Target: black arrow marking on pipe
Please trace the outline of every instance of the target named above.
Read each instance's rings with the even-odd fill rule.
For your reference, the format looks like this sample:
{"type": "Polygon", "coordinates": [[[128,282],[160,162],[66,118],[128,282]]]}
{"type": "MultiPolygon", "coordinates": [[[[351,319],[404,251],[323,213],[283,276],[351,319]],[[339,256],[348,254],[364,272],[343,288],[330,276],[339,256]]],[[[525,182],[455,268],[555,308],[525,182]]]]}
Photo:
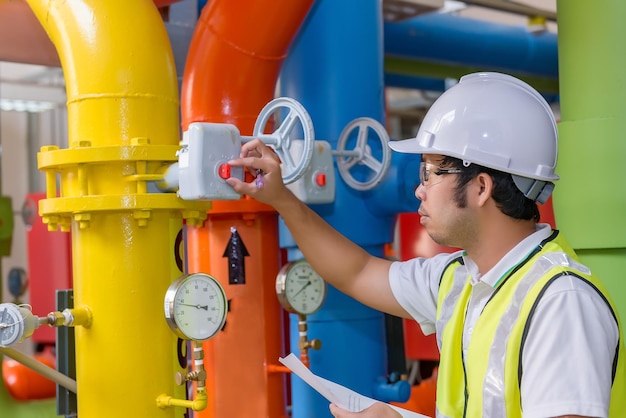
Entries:
{"type": "Polygon", "coordinates": [[[228,257],[229,284],[233,285],[236,284],[245,284],[245,257],[250,255],[235,227],[230,227],[231,235],[222,257],[228,257]]]}

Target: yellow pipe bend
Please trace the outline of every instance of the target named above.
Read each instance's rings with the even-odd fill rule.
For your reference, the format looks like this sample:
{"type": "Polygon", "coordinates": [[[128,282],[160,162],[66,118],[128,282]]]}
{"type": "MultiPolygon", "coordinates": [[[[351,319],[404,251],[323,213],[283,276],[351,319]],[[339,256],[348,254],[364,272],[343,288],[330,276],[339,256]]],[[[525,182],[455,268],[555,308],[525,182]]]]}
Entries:
{"type": "MultiPolygon", "coordinates": [[[[26,0],[57,49],[67,84],[68,150],[44,148],[39,156],[40,167],[46,172],[47,198],[40,202],[40,212],[49,224],[71,230],[75,306],[89,306],[94,318],[89,328],[76,327],[76,378],[78,395],[78,415],[93,418],[117,416],[121,410],[127,416],[149,416],[153,418],[172,418],[181,414],[175,408],[159,409],[153,400],[160,393],[173,393],[176,398],[185,398],[185,387],[177,387],[172,376],[185,368],[181,361],[181,345],[163,319],[163,295],[173,278],[180,274],[178,237],[181,233],[182,217],[197,221],[206,217],[207,203],[195,204],[178,199],[174,194],[147,193],[143,175],[155,173],[162,165],[176,161],[175,150],[179,143],[179,118],[177,77],[169,39],[160,15],[151,0],[26,0]],[[129,182],[130,175],[141,175],[129,182]],[[55,190],[57,178],[61,189],[55,190]]],[[[203,401],[199,398],[193,405],[200,407],[203,401]]]]}
{"type": "MultiPolygon", "coordinates": [[[[38,156],[39,166],[47,175],[47,199],[41,203],[41,215],[50,230],[66,230],[75,211],[98,210],[101,196],[123,196],[146,193],[145,181],[153,181],[152,175],[164,165],[177,161],[176,153],[179,148],[179,104],[176,71],[170,42],[157,9],[152,1],[96,0],[28,0],[29,4],[57,49],[67,84],[68,136],[69,149],[62,150],[44,146],[38,156]],[[149,176],[129,182],[128,173],[149,176]],[[60,177],[60,191],[55,186],[56,176],[60,177]],[[80,202],[64,200],[72,197],[80,197],[80,202]]],[[[154,194],[150,200],[158,207],[179,209],[181,205],[175,194],[154,194]]],[[[209,203],[186,202],[185,207],[204,212],[211,207],[209,203]]],[[[108,210],[136,210],[142,207],[110,207],[108,210]]],[[[191,220],[190,224],[200,224],[205,216],[191,220]]]]}
{"type": "Polygon", "coordinates": [[[177,399],[165,394],[162,394],[157,397],[157,406],[160,408],[165,408],[173,406],[177,406],[191,409],[195,411],[202,411],[207,407],[208,403],[208,397],[206,391],[197,391],[195,400],[189,400],[177,399]]]}
{"type": "Polygon", "coordinates": [[[91,141],[92,146],[115,145],[129,145],[133,137],[148,137],[153,145],[178,144],[178,92],[176,72],[169,39],[163,26],[161,18],[152,1],[100,0],[28,0],[29,4],[55,46],[59,55],[67,84],[68,130],[70,148],[84,140],[91,141]]]}

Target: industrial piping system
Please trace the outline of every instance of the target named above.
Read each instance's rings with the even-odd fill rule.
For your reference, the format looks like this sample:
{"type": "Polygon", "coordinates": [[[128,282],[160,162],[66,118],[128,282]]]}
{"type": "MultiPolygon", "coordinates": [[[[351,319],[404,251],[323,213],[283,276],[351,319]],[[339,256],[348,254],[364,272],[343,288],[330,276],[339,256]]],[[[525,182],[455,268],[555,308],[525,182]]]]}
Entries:
{"type": "MultiPolygon", "coordinates": [[[[243,104],[238,104],[240,103],[235,104],[236,100],[231,100],[234,98],[230,97],[227,97],[227,99],[224,104],[222,119],[217,118],[216,120],[215,115],[205,116],[207,115],[200,115],[196,120],[224,121],[228,121],[236,124],[239,126],[245,126],[247,122],[239,122],[239,119],[247,117],[249,121],[250,120],[254,117],[255,117],[258,112],[258,110],[261,106],[263,104],[267,102],[272,96],[273,95],[269,95],[266,99],[258,101],[261,103],[257,108],[257,109],[253,109],[249,114],[248,112],[248,116],[241,116],[245,114],[246,113],[235,111],[231,113],[231,109],[235,108],[239,106],[243,106],[243,104]]],[[[239,86],[239,88],[243,88],[242,86],[244,82],[246,81],[242,81],[237,77],[230,77],[240,81],[238,81],[234,84],[236,85],[230,86],[226,89],[229,90],[236,90],[235,86],[239,86]],[[236,84],[238,83],[243,83],[241,84],[236,84]]],[[[67,209],[65,205],[65,203],[69,202],[70,201],[63,202],[59,201],[59,212],[63,212],[64,214],[67,209]]],[[[322,108],[324,112],[331,112],[331,108],[325,105],[322,108]]],[[[198,109],[198,111],[203,108],[207,107],[209,108],[212,106],[193,106],[194,109],[198,109]]],[[[221,245],[216,245],[218,253],[222,250],[221,245]]],[[[247,201],[246,200],[242,200],[241,204],[245,208],[248,203],[243,203],[247,201]]],[[[321,126],[323,126],[319,124],[319,120],[316,120],[316,127],[321,126]]],[[[354,104],[346,104],[348,105],[344,105],[344,107],[349,107],[353,105],[354,104]]],[[[196,228],[190,228],[191,234],[192,236],[193,234],[193,230],[196,228]]],[[[292,256],[297,258],[297,250],[292,256]]],[[[301,99],[305,104],[309,104],[308,103],[305,99],[301,99]]],[[[241,22],[241,17],[239,14],[238,22],[241,22]]],[[[167,157],[163,159],[166,160],[170,158],[171,157],[167,157]]],[[[56,162],[52,162],[52,166],[56,164],[56,162]]],[[[246,216],[242,214],[242,218],[246,218],[246,216]]],[[[214,64],[214,68],[215,67],[220,64],[214,64]]],[[[223,79],[219,79],[219,78],[215,80],[218,80],[223,81],[223,79]]],[[[202,84],[198,87],[205,87],[202,84]]],[[[306,90],[306,87],[302,87],[303,90],[306,90]]],[[[249,79],[245,80],[248,82],[251,80],[249,79]]],[[[213,89],[218,86],[212,86],[213,89]]],[[[307,108],[309,109],[311,108],[307,105],[307,108]]],[[[266,210],[266,208],[262,208],[262,210],[266,210]]],[[[262,71],[261,72],[262,74],[266,74],[262,71]]],[[[252,69],[250,69],[250,71],[255,71],[252,69]]],[[[54,207],[52,211],[56,210],[54,207]]],[[[361,114],[360,114],[356,116],[361,116],[361,114]]],[[[250,122],[248,122],[248,123],[250,127],[250,122]]],[[[185,123],[183,123],[183,126],[185,126],[185,123]]],[[[54,150],[48,150],[51,151],[56,151],[54,150]]],[[[324,131],[322,127],[322,132],[324,131]]],[[[219,3],[217,2],[212,2],[215,3],[219,3]]],[[[211,82],[209,81],[207,80],[207,82],[211,82]]],[[[199,89],[200,91],[203,89],[199,89]]],[[[313,96],[312,92],[310,92],[313,96]]],[[[205,97],[209,95],[207,93],[207,95],[205,97]]],[[[74,220],[78,220],[80,219],[76,219],[74,220]]],[[[201,237],[202,239],[205,237],[201,237]]],[[[213,79],[212,77],[209,78],[213,79]]],[[[239,101],[241,101],[240,98],[239,101]]],[[[315,110],[312,111],[315,112],[315,110]]]]}
{"type": "MultiPolygon", "coordinates": [[[[207,361],[207,391],[211,400],[207,409],[198,413],[198,417],[254,417],[282,418],[287,416],[286,377],[278,366],[278,358],[285,352],[283,317],[274,289],[274,281],[280,266],[278,238],[278,216],[272,208],[248,198],[232,201],[214,201],[206,222],[202,227],[187,228],[189,272],[207,271],[221,281],[229,298],[229,317],[223,330],[215,339],[204,342],[207,361]],[[239,254],[233,266],[227,255],[230,248],[239,254]]],[[[314,1],[275,0],[271,6],[265,0],[254,0],[243,3],[226,0],[213,0],[203,8],[192,39],[185,67],[181,96],[182,127],[185,132],[193,122],[213,122],[234,124],[242,134],[251,135],[259,111],[273,98],[279,71],[291,43],[314,1]]]]}

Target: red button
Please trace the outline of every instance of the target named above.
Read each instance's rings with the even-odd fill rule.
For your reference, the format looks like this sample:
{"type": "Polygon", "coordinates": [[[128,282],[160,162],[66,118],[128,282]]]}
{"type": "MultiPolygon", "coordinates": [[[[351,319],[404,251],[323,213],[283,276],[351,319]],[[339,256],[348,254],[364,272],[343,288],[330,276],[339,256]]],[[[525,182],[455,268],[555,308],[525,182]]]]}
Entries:
{"type": "Polygon", "coordinates": [[[326,174],[324,173],[317,173],[315,177],[315,183],[320,187],[324,187],[326,184],[326,174]]]}
{"type": "Polygon", "coordinates": [[[228,164],[223,164],[219,166],[218,171],[219,176],[223,179],[227,179],[231,177],[231,166],[228,164]]]}

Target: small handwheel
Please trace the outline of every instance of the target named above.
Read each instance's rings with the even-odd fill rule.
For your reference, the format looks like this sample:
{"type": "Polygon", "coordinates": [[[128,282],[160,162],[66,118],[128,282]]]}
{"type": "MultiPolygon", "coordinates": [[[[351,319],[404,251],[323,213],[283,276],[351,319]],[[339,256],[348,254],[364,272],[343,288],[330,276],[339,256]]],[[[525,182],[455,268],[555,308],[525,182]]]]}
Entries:
{"type": "Polygon", "coordinates": [[[332,153],[338,157],[337,164],[339,172],[344,181],[351,187],[356,190],[363,191],[369,190],[378,185],[389,169],[391,161],[391,151],[388,145],[389,137],[384,126],[374,119],[363,117],[351,121],[344,129],[341,134],[337,144],[337,150],[332,153]],[[381,143],[382,158],[379,162],[372,154],[372,149],[368,144],[368,137],[369,129],[373,129],[381,143]],[[374,173],[364,176],[369,178],[364,181],[357,180],[350,172],[357,164],[368,167],[374,173]],[[354,129],[358,129],[356,144],[355,148],[351,152],[345,149],[354,129]]]}
{"type": "Polygon", "coordinates": [[[304,173],[311,161],[313,154],[315,142],[314,130],[312,121],[307,111],[298,101],[285,97],[272,100],[261,111],[256,121],[254,128],[254,136],[260,139],[267,145],[273,148],[281,160],[282,164],[282,173],[283,181],[286,185],[299,179],[304,173]],[[297,126],[298,121],[302,127],[304,144],[301,156],[298,161],[295,161],[290,152],[292,141],[292,132],[297,126]],[[271,134],[264,134],[265,128],[270,118],[277,109],[285,108],[289,110],[276,130],[271,134]]]}

